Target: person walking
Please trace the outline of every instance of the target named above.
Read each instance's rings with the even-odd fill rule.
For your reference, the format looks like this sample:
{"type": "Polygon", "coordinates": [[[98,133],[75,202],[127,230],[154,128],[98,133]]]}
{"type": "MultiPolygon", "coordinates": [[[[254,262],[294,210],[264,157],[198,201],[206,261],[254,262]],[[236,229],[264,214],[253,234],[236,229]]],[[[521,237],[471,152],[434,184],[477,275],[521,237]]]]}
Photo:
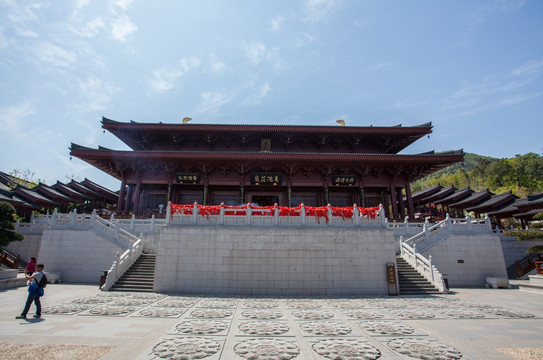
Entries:
{"type": "Polygon", "coordinates": [[[31,258],[27,263],[25,270],[25,273],[28,275],[32,275],[35,271],[36,263],[36,259],[35,257],[31,257],[31,258]]]}
{"type": "Polygon", "coordinates": [[[26,316],[30,309],[32,302],[34,302],[36,309],[36,314],[32,317],[37,318],[41,318],[41,303],[40,298],[43,294],[43,289],[39,287],[40,282],[44,276],[43,272],[44,264],[37,264],[36,267],[37,272],[32,275],[25,275],[27,280],[29,281],[28,295],[26,303],[21,315],[17,316],[16,315],[16,319],[26,319],[26,316]]]}

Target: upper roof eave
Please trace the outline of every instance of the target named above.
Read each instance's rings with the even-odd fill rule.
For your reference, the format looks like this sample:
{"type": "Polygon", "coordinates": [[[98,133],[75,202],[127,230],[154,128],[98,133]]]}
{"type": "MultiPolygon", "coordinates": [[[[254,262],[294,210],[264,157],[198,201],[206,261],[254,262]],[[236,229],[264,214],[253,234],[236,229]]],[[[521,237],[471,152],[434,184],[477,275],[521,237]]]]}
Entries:
{"type": "Polygon", "coordinates": [[[323,160],[323,155],[330,159],[337,160],[369,159],[376,160],[389,161],[393,159],[403,160],[412,159],[426,159],[435,161],[437,159],[445,159],[457,162],[463,160],[463,150],[456,150],[444,153],[402,154],[384,154],[362,153],[331,153],[281,152],[228,152],[224,151],[220,152],[200,151],[183,152],[179,151],[145,151],[123,150],[107,150],[103,148],[93,149],[72,143],[70,155],[78,157],[86,157],[107,158],[114,157],[117,159],[147,158],[148,159],[171,159],[188,158],[211,159],[215,160],[222,159],[267,159],[271,160],[290,159],[323,160]]]}
{"type": "Polygon", "coordinates": [[[107,130],[119,128],[146,129],[151,129],[155,130],[159,129],[168,130],[172,129],[197,130],[221,130],[225,131],[238,130],[246,130],[261,131],[262,129],[275,130],[287,129],[290,130],[329,130],[340,133],[348,133],[358,130],[367,130],[379,133],[383,130],[393,130],[396,134],[402,130],[412,130],[423,129],[425,133],[430,133],[433,126],[431,122],[429,122],[413,126],[404,126],[400,125],[392,126],[344,126],[322,125],[295,125],[273,124],[204,124],[160,123],[142,123],[133,121],[127,122],[122,122],[102,117],[102,127],[107,130]]]}

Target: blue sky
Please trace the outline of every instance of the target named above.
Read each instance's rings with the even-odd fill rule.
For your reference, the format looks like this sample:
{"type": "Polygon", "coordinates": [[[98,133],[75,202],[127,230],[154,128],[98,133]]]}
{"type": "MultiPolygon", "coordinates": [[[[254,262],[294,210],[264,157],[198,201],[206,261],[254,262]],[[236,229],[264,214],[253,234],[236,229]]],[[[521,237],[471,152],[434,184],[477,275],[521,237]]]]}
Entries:
{"type": "Polygon", "coordinates": [[[467,152],[501,158],[529,152],[543,153],[543,1],[408,1],[306,0],[166,1],[156,0],[48,1],[0,0],[0,134],[3,142],[0,170],[29,169],[49,184],[72,177],[92,179],[117,191],[119,182],[75,157],[70,161],[68,148],[71,142],[91,147],[103,146],[120,150],[128,148],[112,135],[101,131],[101,116],[121,121],[177,123],[188,115],[194,123],[337,125],[335,120],[343,118],[348,126],[416,125],[432,121],[435,133],[409,147],[404,153],[463,149],[467,152]]]}

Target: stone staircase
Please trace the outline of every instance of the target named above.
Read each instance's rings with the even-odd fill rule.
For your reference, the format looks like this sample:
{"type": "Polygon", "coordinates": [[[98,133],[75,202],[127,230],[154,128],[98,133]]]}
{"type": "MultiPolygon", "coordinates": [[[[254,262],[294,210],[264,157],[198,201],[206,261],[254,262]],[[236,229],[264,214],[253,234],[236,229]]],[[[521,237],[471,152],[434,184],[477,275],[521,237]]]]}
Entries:
{"type": "Polygon", "coordinates": [[[117,281],[111,288],[110,291],[122,291],[145,292],[153,292],[156,258],[155,254],[142,253],[138,259],[134,263],[117,281]]]}
{"type": "Polygon", "coordinates": [[[417,295],[440,294],[440,292],[425,278],[420,274],[405,260],[401,256],[397,256],[397,266],[400,295],[417,295]]]}

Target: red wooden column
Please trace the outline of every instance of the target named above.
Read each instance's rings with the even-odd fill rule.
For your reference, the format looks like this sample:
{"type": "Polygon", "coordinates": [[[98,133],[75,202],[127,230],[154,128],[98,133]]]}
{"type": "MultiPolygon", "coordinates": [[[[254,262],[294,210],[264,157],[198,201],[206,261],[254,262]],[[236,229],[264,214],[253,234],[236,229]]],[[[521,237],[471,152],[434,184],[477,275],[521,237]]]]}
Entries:
{"type": "Polygon", "coordinates": [[[411,191],[410,185],[408,181],[407,181],[405,185],[406,195],[408,206],[408,211],[409,219],[413,220],[414,218],[414,209],[411,191]]]}
{"type": "Polygon", "coordinates": [[[173,182],[171,174],[168,179],[167,197],[167,202],[171,201],[171,194],[172,186],[173,182]]]}
{"type": "Polygon", "coordinates": [[[127,179],[123,178],[121,184],[117,206],[116,215],[120,215],[122,213],[124,201],[125,192],[126,184],[126,180],[127,179]]]}
{"type": "Polygon", "coordinates": [[[390,184],[390,188],[392,207],[393,214],[392,218],[397,220],[398,216],[398,207],[397,194],[395,186],[393,181],[392,180],[390,184]]]}
{"type": "Polygon", "coordinates": [[[128,214],[132,209],[131,210],[131,205],[133,194],[133,189],[134,185],[132,184],[128,184],[127,187],[128,187],[127,191],[126,202],[124,208],[123,206],[124,212],[124,213],[128,214]]]}
{"type": "Polygon", "coordinates": [[[140,176],[137,181],[135,193],[135,199],[134,204],[133,213],[137,215],[139,214],[139,209],[141,193],[141,190],[142,180],[140,176]]]}
{"type": "Polygon", "coordinates": [[[400,215],[400,219],[403,219],[405,216],[405,205],[403,197],[401,190],[401,188],[399,188],[398,191],[399,203],[400,207],[399,209],[400,215]]]}

